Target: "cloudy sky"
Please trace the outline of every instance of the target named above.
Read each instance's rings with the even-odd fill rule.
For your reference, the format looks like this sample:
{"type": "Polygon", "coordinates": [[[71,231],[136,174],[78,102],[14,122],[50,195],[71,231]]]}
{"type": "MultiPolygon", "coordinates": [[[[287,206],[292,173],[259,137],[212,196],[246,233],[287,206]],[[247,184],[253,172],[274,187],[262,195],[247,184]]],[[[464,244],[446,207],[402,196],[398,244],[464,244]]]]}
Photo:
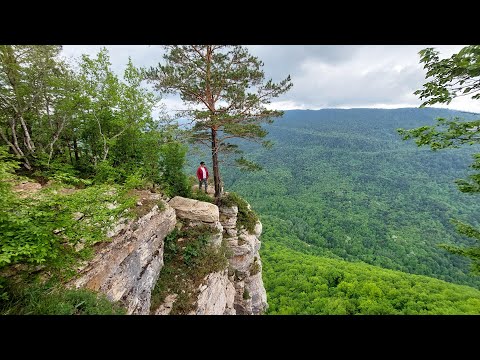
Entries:
{"type": "MultiPolygon", "coordinates": [[[[439,50],[441,57],[447,57],[460,50],[465,45],[304,45],[248,45],[249,50],[263,61],[266,77],[278,81],[290,74],[292,78],[293,88],[287,93],[272,102],[272,107],[285,110],[292,109],[350,108],[360,107],[383,108],[415,107],[421,104],[413,92],[421,88],[425,80],[425,71],[419,61],[418,51],[427,47],[434,47],[439,50]]],[[[130,55],[135,66],[156,66],[162,59],[163,50],[161,46],[153,45],[114,45],[106,46],[109,51],[113,69],[121,75],[130,55]]],[[[98,45],[65,45],[63,52],[66,57],[77,57],[83,53],[91,55],[95,55],[102,46],[98,45]]],[[[466,97],[453,100],[449,106],[437,106],[480,113],[480,102],[466,97]]],[[[183,108],[178,96],[163,97],[163,102],[170,111],[183,108]]]]}

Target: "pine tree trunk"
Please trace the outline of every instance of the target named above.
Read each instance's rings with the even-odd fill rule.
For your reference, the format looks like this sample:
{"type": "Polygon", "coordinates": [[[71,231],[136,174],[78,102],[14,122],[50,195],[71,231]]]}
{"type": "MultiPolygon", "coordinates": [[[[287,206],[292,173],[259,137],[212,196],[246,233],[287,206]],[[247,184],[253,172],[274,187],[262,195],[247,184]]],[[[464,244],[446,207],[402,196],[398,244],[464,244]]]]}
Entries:
{"type": "Polygon", "coordinates": [[[220,176],[218,160],[217,137],[217,130],[216,130],[212,128],[211,130],[212,138],[212,156],[213,172],[214,176],[215,198],[217,200],[219,199],[221,195],[220,176]]]}

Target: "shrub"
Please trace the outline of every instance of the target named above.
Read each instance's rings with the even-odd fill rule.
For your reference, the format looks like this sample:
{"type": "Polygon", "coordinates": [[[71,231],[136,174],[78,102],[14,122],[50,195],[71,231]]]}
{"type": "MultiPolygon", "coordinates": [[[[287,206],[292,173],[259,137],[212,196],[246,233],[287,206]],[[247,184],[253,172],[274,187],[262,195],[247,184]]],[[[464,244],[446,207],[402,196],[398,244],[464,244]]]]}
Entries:
{"type": "Polygon", "coordinates": [[[4,196],[9,192],[11,185],[5,180],[7,180],[13,177],[13,173],[15,169],[19,168],[19,162],[14,159],[8,152],[6,146],[0,146],[0,202],[4,196]]]}
{"type": "Polygon", "coordinates": [[[194,308],[194,304],[199,287],[203,280],[208,274],[226,269],[228,265],[227,254],[228,251],[226,241],[223,241],[219,248],[211,246],[208,242],[214,230],[208,226],[199,226],[189,227],[185,225],[180,229],[176,228],[165,238],[165,250],[164,255],[165,263],[162,269],[158,280],[152,292],[151,305],[151,310],[155,311],[169,293],[178,295],[172,307],[171,314],[186,314],[194,308]],[[183,238],[182,242],[178,243],[178,238],[183,238]]]}
{"type": "Polygon", "coordinates": [[[183,170],[186,160],[186,155],[188,147],[178,142],[172,142],[161,145],[160,171],[162,172],[161,178],[161,184],[166,195],[170,197],[178,196],[189,197],[191,193],[191,191],[188,179],[183,170]]]}
{"type": "Polygon", "coordinates": [[[144,189],[146,184],[146,179],[142,177],[142,175],[138,172],[134,172],[136,173],[131,174],[126,177],[125,183],[124,185],[127,190],[134,189],[144,189]]]}
{"type": "Polygon", "coordinates": [[[249,233],[253,233],[256,224],[258,220],[258,217],[253,210],[249,209],[248,203],[237,194],[233,192],[231,192],[221,197],[219,205],[222,206],[231,207],[235,205],[238,207],[237,224],[237,229],[241,229],[243,226],[249,233]]]}
{"type": "Polygon", "coordinates": [[[198,190],[191,192],[190,198],[201,201],[212,203],[214,203],[215,199],[206,194],[202,191],[198,190]]]}
{"type": "Polygon", "coordinates": [[[121,168],[117,167],[113,167],[108,161],[102,161],[97,164],[95,170],[96,172],[94,178],[94,182],[97,184],[105,184],[122,183],[126,180],[126,175],[125,171],[121,168]]]}
{"type": "Polygon", "coordinates": [[[126,313],[125,309],[118,304],[112,303],[102,294],[84,289],[65,289],[62,285],[55,281],[49,281],[45,284],[33,283],[26,286],[18,287],[10,286],[8,299],[0,300],[0,314],[37,315],[120,315],[126,313]]]}
{"type": "Polygon", "coordinates": [[[56,193],[50,189],[46,189],[40,192],[42,196],[38,199],[21,199],[14,196],[4,197],[0,200],[4,206],[0,207],[0,267],[20,262],[38,264],[54,260],[61,254],[56,265],[62,267],[62,259],[67,261],[73,247],[78,241],[82,241],[89,245],[106,239],[106,232],[116,219],[135,203],[135,199],[128,197],[111,186],[92,186],[67,195],[56,193]],[[83,214],[82,220],[76,220],[73,215],[76,211],[83,214]],[[115,207],[107,206],[115,203],[115,207]]]}
{"type": "Polygon", "coordinates": [[[42,164],[41,165],[41,170],[35,172],[34,174],[38,177],[53,180],[60,183],[77,186],[82,186],[89,185],[93,182],[90,180],[81,178],[80,173],[74,166],[68,163],[61,162],[58,160],[47,163],[47,159],[44,159],[38,163],[42,164]]]}

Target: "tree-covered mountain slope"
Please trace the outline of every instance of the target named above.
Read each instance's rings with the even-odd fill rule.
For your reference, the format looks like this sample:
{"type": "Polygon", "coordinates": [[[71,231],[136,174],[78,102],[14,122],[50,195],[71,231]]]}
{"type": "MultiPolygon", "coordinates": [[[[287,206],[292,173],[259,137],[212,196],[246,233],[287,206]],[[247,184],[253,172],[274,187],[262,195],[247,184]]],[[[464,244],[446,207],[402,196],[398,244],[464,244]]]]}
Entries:
{"type": "Polygon", "coordinates": [[[333,314],[340,315],[351,314],[378,315],[389,314],[393,315],[432,314],[478,314],[480,310],[480,291],[468,286],[453,284],[426,276],[409,274],[398,271],[385,269],[360,262],[351,262],[305,254],[279,244],[274,239],[268,238],[265,243],[262,258],[264,262],[264,275],[269,305],[268,314],[305,314],[312,315],[333,314]]]}
{"type": "MultiPolygon", "coordinates": [[[[474,147],[437,152],[417,147],[414,143],[402,141],[396,130],[434,123],[436,117],[460,116],[469,119],[476,118],[475,114],[463,113],[442,109],[329,109],[314,111],[287,111],[284,117],[267,126],[268,136],[276,145],[269,150],[243,143],[249,158],[264,166],[262,171],[248,173],[225,167],[222,173],[226,189],[237,192],[247,199],[259,214],[266,228],[274,228],[286,246],[311,254],[340,258],[351,261],[357,261],[414,274],[425,275],[455,283],[479,287],[480,278],[469,274],[469,262],[438,247],[440,243],[463,245],[472,244],[473,240],[458,234],[449,219],[455,218],[477,226],[480,206],[475,196],[459,192],[453,180],[465,176],[473,152],[479,150],[474,147]]],[[[267,245],[272,238],[266,235],[262,238],[267,245]]],[[[263,252],[268,256],[268,245],[263,252]]]]}

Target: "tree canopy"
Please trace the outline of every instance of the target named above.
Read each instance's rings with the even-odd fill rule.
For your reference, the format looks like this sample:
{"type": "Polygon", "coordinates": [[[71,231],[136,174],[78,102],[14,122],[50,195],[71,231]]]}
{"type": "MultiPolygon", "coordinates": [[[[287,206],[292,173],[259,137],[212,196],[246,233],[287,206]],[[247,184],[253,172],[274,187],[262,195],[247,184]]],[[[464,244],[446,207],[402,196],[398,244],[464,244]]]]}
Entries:
{"type": "MultiPolygon", "coordinates": [[[[266,105],[274,98],[289,90],[292,86],[290,76],[276,83],[270,79],[266,81],[262,68],[263,64],[261,60],[250,54],[247,48],[242,46],[206,45],[165,46],[164,63],[145,71],[146,78],[155,85],[156,89],[168,93],[178,93],[185,104],[191,108],[180,112],[180,116],[192,119],[191,137],[192,141],[209,146],[211,150],[215,189],[215,197],[219,197],[221,193],[221,180],[218,153],[240,153],[238,146],[230,140],[237,138],[259,141],[268,134],[261,126],[262,122],[272,123],[273,119],[283,115],[281,111],[267,109],[266,105]]],[[[251,169],[256,167],[249,161],[242,157],[236,160],[238,165],[251,169]]],[[[269,146],[269,142],[261,142],[265,146],[269,146]]]]}

